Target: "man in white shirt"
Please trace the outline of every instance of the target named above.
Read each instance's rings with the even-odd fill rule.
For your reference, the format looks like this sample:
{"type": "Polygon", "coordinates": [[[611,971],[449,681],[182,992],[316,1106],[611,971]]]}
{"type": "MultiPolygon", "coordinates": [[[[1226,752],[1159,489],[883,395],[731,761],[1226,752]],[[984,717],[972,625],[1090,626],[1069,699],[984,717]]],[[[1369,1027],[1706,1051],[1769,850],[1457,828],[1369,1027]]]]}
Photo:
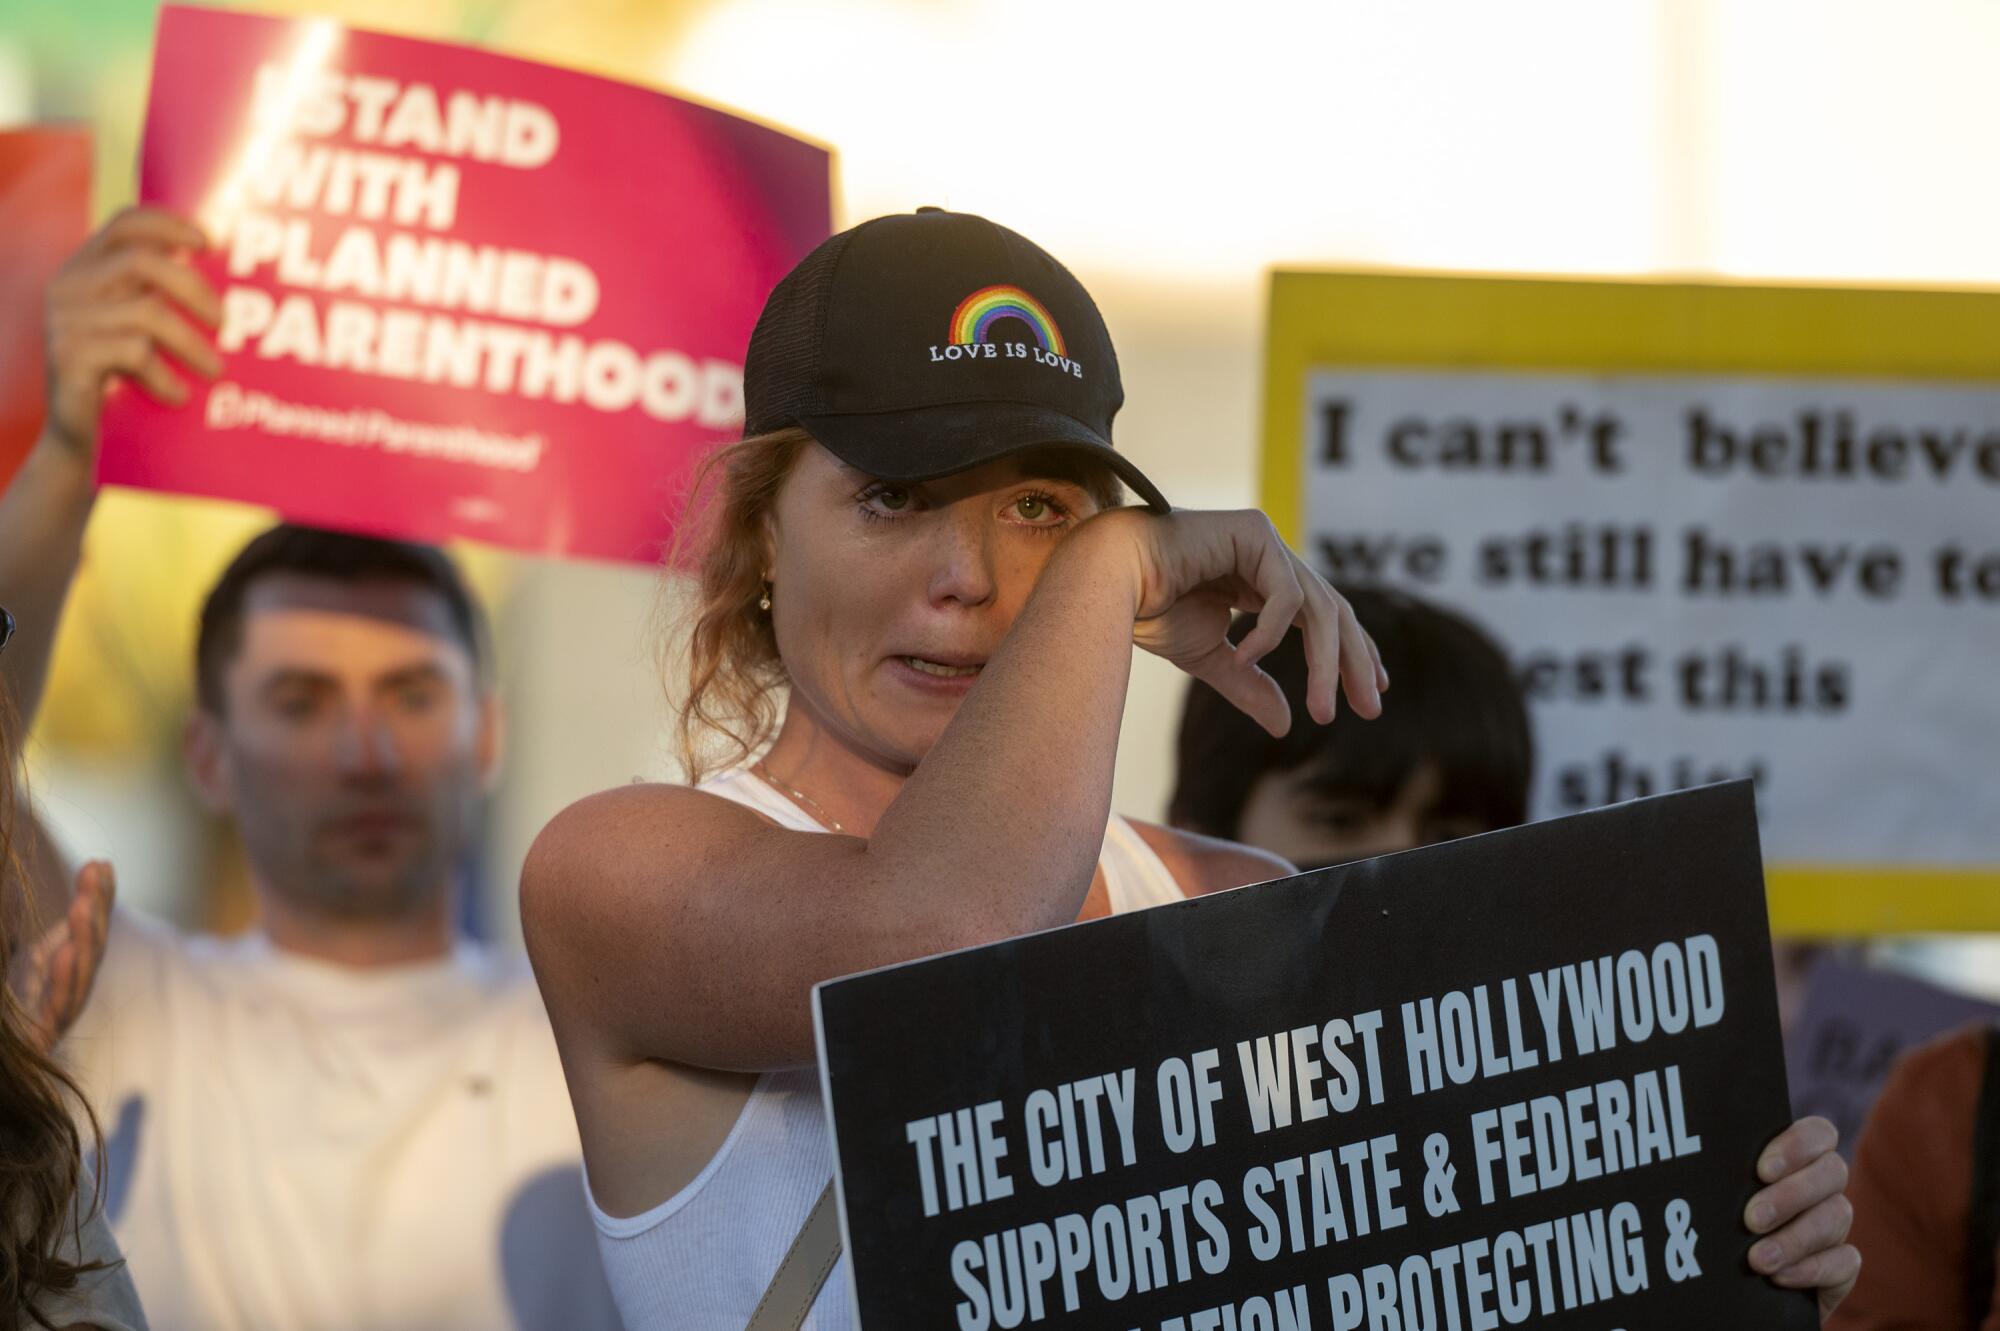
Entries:
{"type": "MultiPolygon", "coordinates": [[[[582,1198],[577,1134],[548,1024],[527,968],[455,936],[456,880],[498,759],[499,727],[477,609],[451,562],[431,548],[282,526],[254,540],[218,581],[203,612],[196,664],[197,707],[187,726],[186,767],[203,800],[240,829],[259,908],[259,927],[236,939],[183,935],[119,911],[91,1000],[63,1047],[106,1129],[106,1191],[114,1228],[154,1327],[214,1331],[325,1328],[587,1328],[616,1326],[582,1198]]],[[[181,372],[212,375],[220,365],[198,323],[215,324],[216,296],[183,257],[206,242],[191,225],[157,210],[133,209],[107,223],[60,272],[49,293],[48,425],[0,504],[0,594],[21,624],[0,676],[23,718],[32,717],[92,503],[98,418],[105,391],[119,378],[168,403],[185,400],[181,372]]],[[[43,919],[61,919],[69,876],[45,853],[32,871],[43,919]]]]}

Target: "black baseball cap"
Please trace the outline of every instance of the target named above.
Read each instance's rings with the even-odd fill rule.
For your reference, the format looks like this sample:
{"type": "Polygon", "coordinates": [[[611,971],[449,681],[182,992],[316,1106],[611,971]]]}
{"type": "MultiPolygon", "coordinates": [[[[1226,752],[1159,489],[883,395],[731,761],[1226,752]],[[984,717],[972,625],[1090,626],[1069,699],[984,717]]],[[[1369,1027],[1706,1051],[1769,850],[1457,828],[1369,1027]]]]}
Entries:
{"type": "Polygon", "coordinates": [[[753,331],[745,364],[746,435],[798,425],[847,464],[885,480],[920,483],[1014,454],[1051,448],[1093,458],[1109,468],[1158,512],[1171,508],[1156,486],[1111,443],[1112,420],[1124,400],[1115,353],[1100,314],[1083,286],[1050,255],[1023,237],[982,217],[930,208],[864,222],[823,242],[776,286],[753,331]]]}

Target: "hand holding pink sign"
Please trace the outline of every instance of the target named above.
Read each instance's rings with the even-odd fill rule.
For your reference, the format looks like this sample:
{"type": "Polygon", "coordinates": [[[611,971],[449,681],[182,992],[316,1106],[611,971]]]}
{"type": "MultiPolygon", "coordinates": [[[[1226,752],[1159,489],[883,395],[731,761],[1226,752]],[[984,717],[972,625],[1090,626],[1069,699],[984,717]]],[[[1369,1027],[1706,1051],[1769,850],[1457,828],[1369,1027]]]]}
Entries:
{"type": "Polygon", "coordinates": [[[196,226],[170,213],[141,206],[124,210],[98,230],[64,262],[47,287],[45,320],[52,373],[48,376],[46,438],[87,464],[94,460],[107,393],[122,378],[157,403],[178,407],[190,397],[188,374],[213,380],[223,367],[208,335],[220,318],[220,299],[189,260],[209,245],[196,226]]]}
{"type": "Polygon", "coordinates": [[[551,553],[645,561],[657,558],[694,460],[741,429],[741,354],[768,289],[830,229],[827,152],[760,126],[643,89],[462,48],[347,30],[324,20],[291,21],[168,6],[163,12],[142,168],[142,196],[200,221],[217,244],[196,263],[221,292],[222,375],[179,412],[125,393],[107,407],[102,480],[269,504],[296,520],[427,540],[458,534],[551,553]]]}

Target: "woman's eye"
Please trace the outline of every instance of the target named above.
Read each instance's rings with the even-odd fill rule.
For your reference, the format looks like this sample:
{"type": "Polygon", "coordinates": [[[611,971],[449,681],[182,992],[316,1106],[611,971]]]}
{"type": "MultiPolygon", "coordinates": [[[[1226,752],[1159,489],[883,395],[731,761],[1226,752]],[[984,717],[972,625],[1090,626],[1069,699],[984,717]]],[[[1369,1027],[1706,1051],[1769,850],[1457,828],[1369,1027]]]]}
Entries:
{"type": "Polygon", "coordinates": [[[1039,494],[1026,494],[1013,501],[1011,508],[1019,520],[1036,525],[1050,526],[1059,523],[1066,515],[1066,511],[1048,496],[1039,494]]]}
{"type": "Polygon", "coordinates": [[[910,492],[905,489],[883,486],[870,491],[864,495],[864,503],[887,512],[900,512],[907,509],[911,500],[910,492]]]}

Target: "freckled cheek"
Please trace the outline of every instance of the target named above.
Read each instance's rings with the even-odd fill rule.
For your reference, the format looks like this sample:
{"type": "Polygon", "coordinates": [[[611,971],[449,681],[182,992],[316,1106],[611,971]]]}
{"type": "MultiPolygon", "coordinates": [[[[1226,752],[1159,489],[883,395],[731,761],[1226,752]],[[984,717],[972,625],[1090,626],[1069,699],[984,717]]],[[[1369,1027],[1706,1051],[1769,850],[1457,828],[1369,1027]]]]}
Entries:
{"type": "Polygon", "coordinates": [[[995,599],[1010,620],[1024,607],[1049,561],[1054,541],[1048,538],[1031,537],[1033,544],[1008,551],[998,562],[996,573],[999,594],[995,599]]]}
{"type": "Polygon", "coordinates": [[[772,614],[780,655],[794,690],[802,690],[826,705],[835,705],[865,681],[865,671],[880,650],[884,617],[875,611],[865,577],[838,587],[836,579],[796,578],[781,592],[775,592],[772,614]]]}
{"type": "Polygon", "coordinates": [[[786,586],[773,592],[774,608],[782,595],[794,613],[792,626],[832,640],[852,640],[884,627],[925,595],[925,570],[905,551],[883,544],[844,550],[839,557],[788,561],[786,586]]]}

